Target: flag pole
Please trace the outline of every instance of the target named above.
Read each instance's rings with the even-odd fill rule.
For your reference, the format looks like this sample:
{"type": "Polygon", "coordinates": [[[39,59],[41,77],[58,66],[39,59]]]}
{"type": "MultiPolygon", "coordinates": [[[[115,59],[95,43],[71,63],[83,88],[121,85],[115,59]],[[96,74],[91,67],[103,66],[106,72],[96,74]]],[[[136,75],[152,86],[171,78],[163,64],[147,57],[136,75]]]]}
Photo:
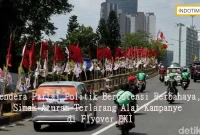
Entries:
{"type": "MultiPolygon", "coordinates": [[[[8,65],[9,60],[10,56],[10,46],[12,38],[12,32],[10,35],[10,36],[9,51],[8,49],[9,53],[8,51],[8,56],[6,56],[6,68],[5,65],[3,71],[4,69],[4,79],[3,92],[2,94],[4,95],[6,92],[7,79],[8,65]]],[[[0,109],[1,113],[0,111],[0,116],[3,116],[3,104],[1,104],[0,109]]],[[[11,106],[12,107],[12,103],[11,106]]],[[[12,108],[10,109],[12,110],[12,108]]]]}

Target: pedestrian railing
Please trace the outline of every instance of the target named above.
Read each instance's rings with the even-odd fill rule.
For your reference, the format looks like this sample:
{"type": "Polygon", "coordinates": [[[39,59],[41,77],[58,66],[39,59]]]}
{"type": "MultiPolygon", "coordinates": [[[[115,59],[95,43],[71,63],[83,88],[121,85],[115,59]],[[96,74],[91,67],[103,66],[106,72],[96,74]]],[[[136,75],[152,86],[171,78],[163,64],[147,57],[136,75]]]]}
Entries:
{"type": "MultiPolygon", "coordinates": [[[[96,93],[101,94],[102,92],[106,92],[106,83],[109,87],[110,92],[111,91],[116,90],[120,83],[121,84],[127,82],[127,80],[128,76],[133,75],[139,74],[138,73],[138,71],[130,73],[129,73],[117,75],[111,76],[107,78],[96,79],[88,81],[84,81],[84,82],[88,88],[90,90],[96,93]]],[[[9,94],[1,95],[0,100],[0,104],[2,107],[0,108],[1,112],[1,115],[4,115],[2,114],[7,112],[2,112],[5,110],[2,110],[6,107],[10,108],[11,113],[12,112],[15,112],[13,108],[13,105],[16,104],[20,104],[23,106],[31,106],[32,104],[32,95],[37,91],[35,90],[29,90],[29,91],[21,93],[13,93],[9,94]],[[9,100],[2,100],[3,97],[2,96],[9,98],[9,100]],[[24,99],[22,95],[26,95],[24,97],[24,99]],[[12,98],[14,97],[15,99],[12,98]],[[25,98],[26,97],[28,98],[25,98]]],[[[157,70],[154,68],[149,68],[151,69],[146,69],[146,75],[147,73],[150,77],[151,76],[157,73],[157,70]]]]}

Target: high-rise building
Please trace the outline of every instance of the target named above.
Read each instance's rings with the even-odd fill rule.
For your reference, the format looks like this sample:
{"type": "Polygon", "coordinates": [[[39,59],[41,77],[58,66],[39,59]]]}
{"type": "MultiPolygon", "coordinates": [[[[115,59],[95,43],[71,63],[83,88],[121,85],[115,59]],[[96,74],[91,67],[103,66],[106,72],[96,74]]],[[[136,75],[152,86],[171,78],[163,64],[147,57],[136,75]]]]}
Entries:
{"type": "Polygon", "coordinates": [[[136,14],[138,10],[138,0],[107,0],[105,1],[112,4],[115,4],[119,5],[119,8],[122,9],[123,13],[134,14],[136,14]]]}
{"type": "Polygon", "coordinates": [[[145,16],[145,27],[144,31],[149,34],[150,34],[151,38],[154,39],[156,38],[156,15],[155,17],[154,13],[146,13],[145,16]]]}
{"type": "Polygon", "coordinates": [[[137,12],[137,7],[138,1],[136,0],[106,0],[106,2],[103,2],[101,5],[100,17],[104,19],[107,21],[109,14],[111,10],[115,11],[118,17],[118,21],[120,26],[120,32],[121,36],[122,36],[127,33],[133,33],[140,30],[145,32],[151,35],[152,38],[155,39],[156,29],[156,18],[154,14],[155,13],[151,13],[137,12]]]}
{"type": "MultiPolygon", "coordinates": [[[[200,46],[200,30],[196,31],[198,32],[198,45],[200,46]]],[[[200,57],[200,47],[199,48],[199,57],[200,57]]],[[[199,59],[200,61],[200,58],[197,58],[199,59]]]]}
{"type": "Polygon", "coordinates": [[[123,12],[122,11],[121,8],[120,10],[117,4],[111,4],[107,2],[105,2],[101,3],[100,19],[101,18],[102,18],[106,21],[107,21],[110,11],[112,11],[112,10],[116,12],[116,13],[119,18],[119,14],[123,12]]]}
{"type": "Polygon", "coordinates": [[[173,48],[174,52],[173,58],[173,62],[177,62],[178,63],[182,66],[187,66],[193,62],[195,54],[199,59],[199,46],[197,41],[198,39],[198,34],[197,30],[193,29],[195,28],[191,26],[185,26],[184,24],[178,23],[180,24],[176,24],[174,28],[174,34],[173,38],[174,42],[173,48]]]}
{"type": "Polygon", "coordinates": [[[125,13],[121,13],[119,16],[120,32],[121,35],[128,33],[133,33],[140,30],[150,34],[153,39],[155,39],[156,29],[156,18],[154,14],[155,13],[146,13],[142,12],[138,12],[135,14],[129,14],[129,15],[125,13]]]}

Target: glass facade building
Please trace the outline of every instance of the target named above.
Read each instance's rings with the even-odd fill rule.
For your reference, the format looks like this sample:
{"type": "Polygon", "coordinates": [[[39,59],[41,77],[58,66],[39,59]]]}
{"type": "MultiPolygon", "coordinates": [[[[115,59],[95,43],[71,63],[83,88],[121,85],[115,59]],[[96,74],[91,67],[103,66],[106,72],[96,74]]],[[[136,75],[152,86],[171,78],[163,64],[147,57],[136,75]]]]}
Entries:
{"type": "Polygon", "coordinates": [[[124,13],[132,14],[136,14],[138,10],[138,0],[106,0],[106,2],[113,4],[118,4],[119,8],[123,10],[121,11],[124,13]]]}

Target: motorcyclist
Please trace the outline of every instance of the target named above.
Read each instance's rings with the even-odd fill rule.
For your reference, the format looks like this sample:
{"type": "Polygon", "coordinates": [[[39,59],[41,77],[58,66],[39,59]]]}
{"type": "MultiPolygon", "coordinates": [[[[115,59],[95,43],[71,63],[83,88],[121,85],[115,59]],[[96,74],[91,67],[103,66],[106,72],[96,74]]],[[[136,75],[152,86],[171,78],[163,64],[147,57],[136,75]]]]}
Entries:
{"type": "Polygon", "coordinates": [[[139,92],[138,88],[136,84],[136,80],[134,76],[129,76],[131,77],[128,77],[129,91],[130,91],[135,95],[139,93],[139,92]]]}
{"type": "MultiPolygon", "coordinates": [[[[120,87],[120,91],[114,96],[114,102],[117,106],[116,115],[116,121],[117,119],[116,127],[120,126],[119,125],[119,119],[118,114],[121,108],[122,110],[122,107],[126,107],[133,108],[130,106],[134,106],[136,104],[134,99],[135,95],[131,92],[130,93],[129,87],[130,89],[129,85],[130,86],[127,82],[126,84],[122,84],[118,87],[120,87]]],[[[133,129],[135,126],[135,122],[134,111],[131,108],[130,110],[130,112],[132,116],[131,118],[132,124],[133,129]]]]}
{"type": "Polygon", "coordinates": [[[145,85],[146,88],[146,75],[144,71],[142,69],[139,74],[137,76],[138,81],[144,81],[145,85]]]}
{"type": "Polygon", "coordinates": [[[190,78],[189,80],[190,75],[187,71],[187,69],[183,69],[181,76],[182,77],[182,81],[185,80],[187,80],[188,86],[190,83],[190,78]]]}
{"type": "Polygon", "coordinates": [[[176,89],[177,84],[176,80],[174,78],[174,74],[172,73],[170,73],[169,77],[171,78],[167,81],[168,87],[168,89],[166,90],[173,89],[174,89],[176,96],[178,93],[177,87],[176,89]]]}
{"type": "Polygon", "coordinates": [[[163,65],[162,65],[160,69],[159,70],[159,74],[164,74],[165,73],[165,69],[163,65]]]}

